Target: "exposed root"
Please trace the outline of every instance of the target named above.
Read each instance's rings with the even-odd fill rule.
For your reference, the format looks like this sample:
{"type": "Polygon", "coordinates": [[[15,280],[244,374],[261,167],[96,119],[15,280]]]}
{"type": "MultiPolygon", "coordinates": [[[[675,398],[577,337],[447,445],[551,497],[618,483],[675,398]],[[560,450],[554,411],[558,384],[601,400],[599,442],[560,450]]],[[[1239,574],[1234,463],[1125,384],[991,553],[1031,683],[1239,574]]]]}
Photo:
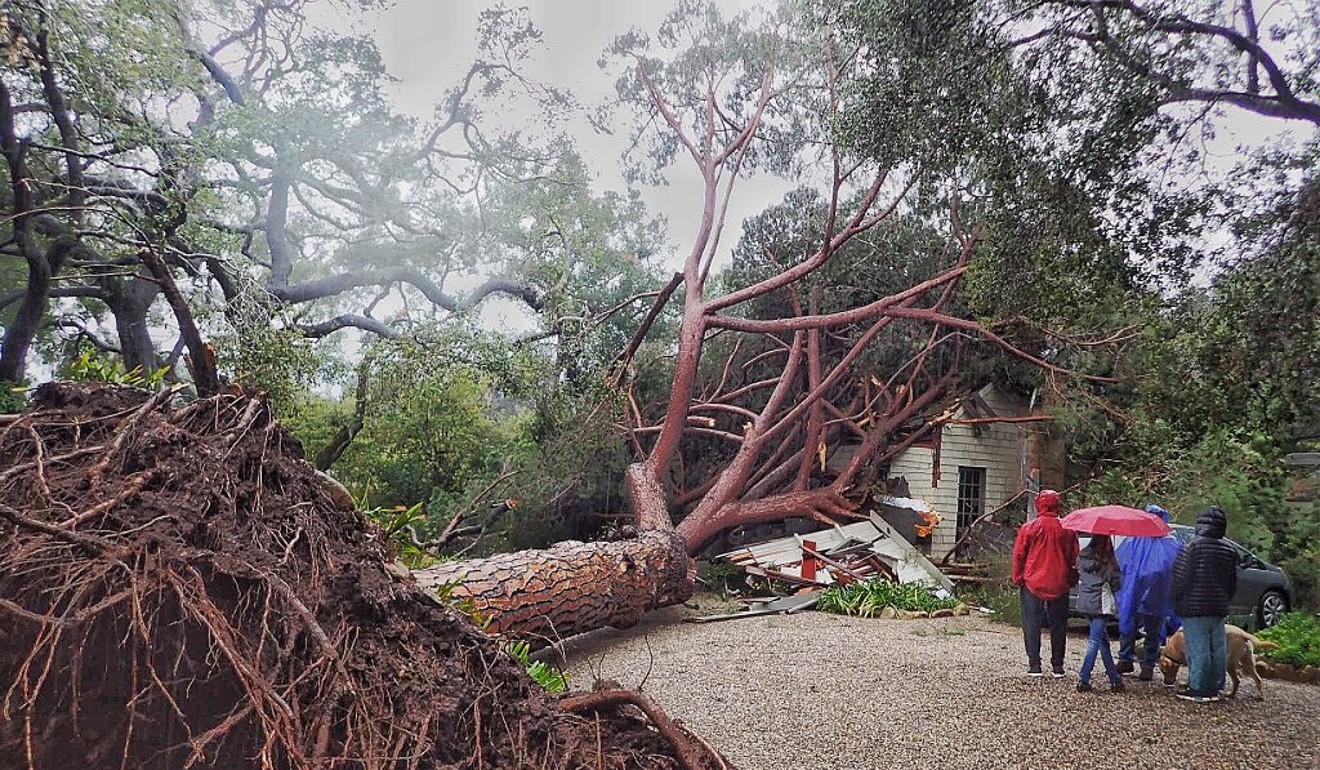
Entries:
{"type": "Polygon", "coordinates": [[[306,462],[296,441],[279,427],[262,395],[226,392],[179,407],[166,391],[153,395],[121,388],[54,384],[39,388],[32,408],[0,429],[0,549],[0,763],[8,770],[234,768],[287,770],[430,770],[434,768],[723,768],[719,754],[671,720],[644,695],[595,693],[559,702],[533,682],[521,666],[465,617],[391,577],[384,567],[396,558],[360,513],[346,508],[306,462]],[[574,714],[591,711],[600,725],[574,714]]]}
{"type": "Polygon", "coordinates": [[[567,696],[560,701],[560,709],[571,712],[598,712],[603,709],[623,705],[632,705],[641,710],[670,745],[684,770],[702,770],[709,767],[728,768],[727,764],[721,755],[707,743],[666,715],[662,709],[648,696],[641,692],[607,685],[608,689],[599,689],[592,692],[567,696]]]}

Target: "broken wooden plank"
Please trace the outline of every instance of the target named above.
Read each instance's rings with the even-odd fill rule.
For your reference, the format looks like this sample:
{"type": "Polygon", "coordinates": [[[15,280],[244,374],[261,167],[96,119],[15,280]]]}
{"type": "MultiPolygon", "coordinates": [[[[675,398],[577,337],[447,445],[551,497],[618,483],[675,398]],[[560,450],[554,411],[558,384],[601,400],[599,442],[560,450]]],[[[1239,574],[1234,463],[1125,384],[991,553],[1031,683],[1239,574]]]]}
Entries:
{"type": "Polygon", "coordinates": [[[774,580],[778,580],[796,585],[825,587],[826,583],[816,580],[809,580],[793,574],[753,565],[747,565],[743,570],[748,574],[774,580]]]}
{"type": "Polygon", "coordinates": [[[843,564],[816,551],[814,542],[798,538],[802,551],[829,566],[833,567],[847,575],[857,580],[863,579],[862,577],[843,564]]]}
{"type": "Polygon", "coordinates": [[[775,614],[790,614],[815,607],[819,600],[820,591],[814,591],[810,593],[796,596],[778,598],[756,609],[748,609],[730,613],[685,618],[683,622],[702,623],[775,614]]]}

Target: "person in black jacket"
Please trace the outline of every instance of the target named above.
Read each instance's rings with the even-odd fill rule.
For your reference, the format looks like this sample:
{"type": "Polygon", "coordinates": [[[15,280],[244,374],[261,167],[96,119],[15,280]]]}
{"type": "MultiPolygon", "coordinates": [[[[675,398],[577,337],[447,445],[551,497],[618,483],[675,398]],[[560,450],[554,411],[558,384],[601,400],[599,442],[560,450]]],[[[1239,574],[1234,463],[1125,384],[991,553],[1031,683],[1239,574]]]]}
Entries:
{"type": "Polygon", "coordinates": [[[1171,590],[1176,612],[1182,617],[1189,671],[1188,688],[1178,693],[1178,697],[1197,702],[1217,701],[1225,683],[1227,657],[1225,623],[1230,601],[1236,591],[1237,573],[1237,555],[1234,549],[1222,540],[1226,530],[1226,513],[1216,505],[1201,512],[1196,521],[1196,537],[1181,550],[1174,563],[1171,590]]]}

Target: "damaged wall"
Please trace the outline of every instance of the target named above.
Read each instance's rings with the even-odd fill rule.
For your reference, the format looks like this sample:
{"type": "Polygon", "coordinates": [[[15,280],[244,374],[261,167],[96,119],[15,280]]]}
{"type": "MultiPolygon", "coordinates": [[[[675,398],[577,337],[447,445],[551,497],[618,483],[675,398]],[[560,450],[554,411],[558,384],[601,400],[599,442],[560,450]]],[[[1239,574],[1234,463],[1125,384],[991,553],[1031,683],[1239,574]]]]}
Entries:
{"type": "MultiPolygon", "coordinates": [[[[985,500],[982,512],[994,510],[1025,487],[1031,467],[1031,455],[1028,429],[1023,424],[1003,423],[982,423],[978,424],[949,424],[942,427],[938,450],[917,445],[906,450],[890,463],[889,477],[902,476],[907,480],[909,496],[926,501],[943,517],[932,536],[931,555],[938,560],[955,544],[957,537],[958,484],[960,466],[985,469],[985,500]]],[[[977,393],[996,417],[1024,416],[1025,408],[993,385],[988,385],[977,393]]],[[[955,419],[990,417],[962,408],[955,419]]]]}

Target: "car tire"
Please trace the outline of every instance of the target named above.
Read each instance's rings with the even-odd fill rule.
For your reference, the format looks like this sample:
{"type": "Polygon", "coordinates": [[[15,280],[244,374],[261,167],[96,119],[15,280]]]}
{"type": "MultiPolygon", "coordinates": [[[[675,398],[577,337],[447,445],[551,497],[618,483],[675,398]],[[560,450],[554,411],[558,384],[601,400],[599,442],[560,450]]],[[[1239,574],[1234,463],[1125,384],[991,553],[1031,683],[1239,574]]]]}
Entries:
{"type": "Polygon", "coordinates": [[[1271,589],[1262,593],[1257,606],[1257,620],[1260,628],[1266,628],[1274,625],[1279,622],[1289,609],[1287,598],[1279,591],[1271,589]]]}

